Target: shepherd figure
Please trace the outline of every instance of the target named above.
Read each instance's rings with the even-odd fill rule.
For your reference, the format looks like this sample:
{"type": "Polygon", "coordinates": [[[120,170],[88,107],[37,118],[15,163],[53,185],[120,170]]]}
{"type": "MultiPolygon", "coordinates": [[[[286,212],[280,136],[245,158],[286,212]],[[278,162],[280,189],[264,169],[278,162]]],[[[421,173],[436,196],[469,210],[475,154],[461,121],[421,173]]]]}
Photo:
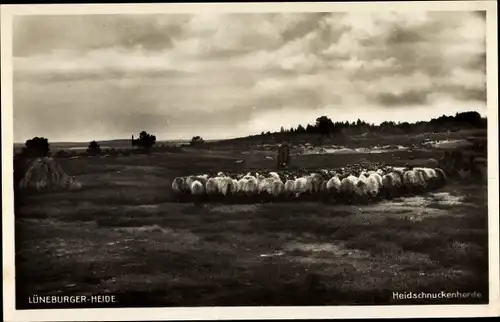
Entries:
{"type": "Polygon", "coordinates": [[[280,168],[288,167],[290,162],[289,151],[289,147],[287,144],[283,144],[278,147],[277,166],[278,170],[280,168]]]}

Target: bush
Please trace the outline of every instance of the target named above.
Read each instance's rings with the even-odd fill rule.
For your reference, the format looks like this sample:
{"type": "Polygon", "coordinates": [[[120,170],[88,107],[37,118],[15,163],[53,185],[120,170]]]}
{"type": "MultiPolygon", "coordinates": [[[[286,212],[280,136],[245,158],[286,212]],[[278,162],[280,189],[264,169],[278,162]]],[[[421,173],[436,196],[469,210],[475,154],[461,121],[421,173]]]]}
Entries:
{"type": "Polygon", "coordinates": [[[195,136],[195,138],[194,136],[190,142],[191,147],[192,146],[204,144],[206,142],[199,136],[195,136]]]}
{"type": "Polygon", "coordinates": [[[132,139],[132,146],[138,146],[143,148],[148,151],[155,145],[156,141],[156,136],[150,134],[143,130],[140,134],[139,139],[136,140],[132,139]]]}
{"type": "Polygon", "coordinates": [[[22,151],[22,156],[27,157],[45,157],[49,155],[50,153],[50,149],[48,141],[48,139],[43,137],[34,137],[34,138],[26,141],[25,146],[22,151]]]}
{"type": "Polygon", "coordinates": [[[101,154],[101,149],[99,145],[96,141],[91,141],[87,149],[87,153],[90,155],[97,155],[101,154]]]}

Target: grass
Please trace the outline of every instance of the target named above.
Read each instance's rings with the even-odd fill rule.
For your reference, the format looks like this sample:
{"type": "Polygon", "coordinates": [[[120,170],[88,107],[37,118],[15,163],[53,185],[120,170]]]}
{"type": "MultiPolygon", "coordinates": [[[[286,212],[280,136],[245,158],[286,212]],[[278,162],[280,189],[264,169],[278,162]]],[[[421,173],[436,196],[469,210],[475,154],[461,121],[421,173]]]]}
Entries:
{"type": "MultiPolygon", "coordinates": [[[[200,204],[171,202],[170,183],[173,176],[225,169],[240,171],[241,165],[233,163],[242,155],[212,151],[138,155],[115,158],[61,159],[62,168],[84,184],[82,191],[32,195],[16,195],[16,262],[17,308],[37,308],[27,303],[27,296],[34,295],[115,294],[119,301],[116,306],[129,307],[176,306],[320,305],[435,304],[487,303],[488,283],[488,259],[487,194],[485,185],[450,183],[439,191],[362,206],[334,205],[315,202],[282,202],[258,204],[200,204]],[[484,296],[479,300],[392,300],[392,292],[442,291],[480,291],[484,296]]],[[[302,156],[294,159],[295,164],[323,167],[350,161],[346,156],[302,156]]],[[[272,167],[275,162],[251,156],[245,168],[272,167]]],[[[390,154],[374,154],[373,158],[391,163],[394,156],[390,154]]],[[[410,156],[409,152],[400,152],[402,162],[410,156]]]]}

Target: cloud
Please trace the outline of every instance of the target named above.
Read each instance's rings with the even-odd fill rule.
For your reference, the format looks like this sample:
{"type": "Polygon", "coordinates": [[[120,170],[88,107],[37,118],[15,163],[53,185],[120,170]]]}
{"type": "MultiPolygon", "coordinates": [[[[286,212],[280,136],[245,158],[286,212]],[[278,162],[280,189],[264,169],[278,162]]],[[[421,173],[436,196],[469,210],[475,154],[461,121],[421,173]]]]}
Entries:
{"type": "Polygon", "coordinates": [[[405,105],[409,106],[416,105],[421,105],[427,103],[427,98],[428,92],[424,91],[412,90],[398,94],[388,93],[381,93],[376,96],[376,100],[381,104],[387,106],[393,106],[397,105],[398,106],[405,105]]]}
{"type": "Polygon", "coordinates": [[[180,15],[115,15],[31,16],[17,17],[14,22],[15,140],[23,140],[42,133],[54,140],[124,137],[147,128],[156,133],[159,138],[202,136],[207,138],[240,136],[314,121],[318,115],[327,115],[336,120],[363,118],[377,123],[385,118],[430,118],[433,113],[469,107],[484,111],[486,90],[485,12],[413,12],[294,13],[268,13],[180,15]],[[420,111],[413,117],[409,110],[420,111]]]}
{"type": "Polygon", "coordinates": [[[14,19],[13,42],[13,48],[14,56],[28,56],[41,53],[49,53],[55,50],[62,49],[78,51],[84,51],[107,48],[142,48],[146,50],[158,50],[171,47],[174,38],[181,36],[184,26],[189,20],[189,16],[177,14],[169,15],[72,15],[50,16],[19,16],[14,19]]]}

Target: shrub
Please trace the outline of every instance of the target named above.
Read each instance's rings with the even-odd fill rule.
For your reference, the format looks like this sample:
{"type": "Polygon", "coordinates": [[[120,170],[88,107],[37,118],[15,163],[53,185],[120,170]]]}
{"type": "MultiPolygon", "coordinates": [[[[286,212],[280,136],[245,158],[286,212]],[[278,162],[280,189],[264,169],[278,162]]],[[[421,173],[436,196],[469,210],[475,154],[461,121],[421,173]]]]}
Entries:
{"type": "Polygon", "coordinates": [[[199,136],[195,136],[195,138],[194,136],[190,142],[190,144],[191,146],[204,144],[206,142],[199,136]]]}
{"type": "Polygon", "coordinates": [[[87,153],[90,155],[97,155],[101,154],[101,149],[99,145],[96,141],[91,141],[87,149],[87,153]]]}
{"type": "Polygon", "coordinates": [[[50,149],[48,141],[48,139],[43,137],[35,137],[32,139],[30,139],[26,141],[25,146],[22,151],[22,156],[27,157],[45,157],[49,155],[50,153],[50,149]]]}

